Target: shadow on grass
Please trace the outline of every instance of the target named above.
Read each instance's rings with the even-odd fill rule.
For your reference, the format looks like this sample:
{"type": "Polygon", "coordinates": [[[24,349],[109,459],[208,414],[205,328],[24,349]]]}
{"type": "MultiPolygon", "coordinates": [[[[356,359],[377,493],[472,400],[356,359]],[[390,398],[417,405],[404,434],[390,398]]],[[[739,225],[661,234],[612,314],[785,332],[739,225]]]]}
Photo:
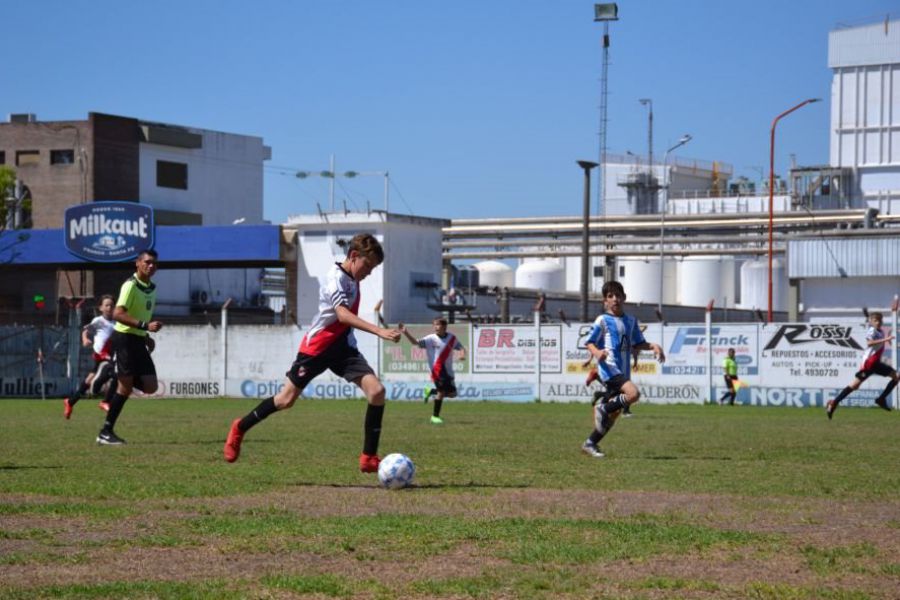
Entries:
{"type": "Polygon", "coordinates": [[[43,469],[60,469],[65,468],[61,465],[19,465],[8,464],[4,465],[0,465],[0,471],[7,470],[25,470],[30,469],[34,470],[43,469]]]}
{"type": "MultiPolygon", "coordinates": [[[[525,489],[533,487],[527,484],[487,484],[472,482],[467,483],[453,484],[426,484],[422,485],[414,484],[406,488],[401,488],[407,490],[439,490],[490,489],[525,489]]],[[[376,483],[370,485],[311,482],[302,481],[291,483],[290,486],[295,487],[322,487],[342,489],[381,489],[381,486],[376,483]]]]}

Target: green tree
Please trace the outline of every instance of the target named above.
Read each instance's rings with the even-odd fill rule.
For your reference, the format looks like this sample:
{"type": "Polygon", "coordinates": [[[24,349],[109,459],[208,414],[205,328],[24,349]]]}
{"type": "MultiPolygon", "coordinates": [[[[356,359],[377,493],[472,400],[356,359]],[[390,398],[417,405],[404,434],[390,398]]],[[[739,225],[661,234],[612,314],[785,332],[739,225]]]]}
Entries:
{"type": "Polygon", "coordinates": [[[7,218],[9,211],[18,208],[22,210],[23,214],[23,227],[28,227],[30,222],[31,206],[31,202],[30,193],[20,200],[15,200],[15,189],[16,173],[14,169],[8,166],[0,165],[0,231],[5,230],[7,223],[7,218]]]}

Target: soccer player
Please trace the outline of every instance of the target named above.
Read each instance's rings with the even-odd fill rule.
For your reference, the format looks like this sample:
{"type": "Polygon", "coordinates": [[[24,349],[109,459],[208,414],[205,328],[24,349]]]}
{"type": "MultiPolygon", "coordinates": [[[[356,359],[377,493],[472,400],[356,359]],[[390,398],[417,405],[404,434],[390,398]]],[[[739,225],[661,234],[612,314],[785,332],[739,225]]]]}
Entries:
{"type": "Polygon", "coordinates": [[[719,399],[719,404],[724,406],[724,401],[730,397],[729,405],[734,405],[737,392],[735,384],[738,380],[737,369],[737,365],[735,359],[735,348],[729,348],[726,356],[723,360],[722,367],[723,367],[725,383],[728,391],[719,399]]]}
{"type": "MultiPolygon", "coordinates": [[[[435,396],[431,424],[444,424],[440,414],[444,398],[455,398],[457,394],[457,389],[455,385],[455,375],[453,367],[454,352],[458,352],[460,361],[465,359],[465,350],[454,334],[447,332],[448,321],[442,317],[436,317],[432,323],[434,332],[418,340],[412,336],[406,327],[401,322],[398,327],[411,343],[426,350],[433,388],[431,388],[435,396]]],[[[428,395],[424,398],[427,403],[428,395]]]]}
{"type": "Polygon", "coordinates": [[[602,293],[606,312],[597,317],[586,342],[586,348],[597,361],[599,376],[606,388],[609,401],[595,404],[592,409],[594,417],[594,429],[582,446],[582,452],[594,458],[602,458],[604,455],[597,445],[610,430],[627,405],[636,403],[640,397],[640,391],[630,379],[632,351],[652,350],[660,363],[666,359],[663,350],[659,345],[647,342],[644,338],[636,318],[624,314],[625,292],[623,286],[618,281],[610,281],[603,284],[602,293]]]}
{"type": "Polygon", "coordinates": [[[155,393],[158,386],[155,366],[150,355],[153,343],[147,332],[158,332],[164,324],[160,321],[152,319],[156,298],[156,286],[151,281],[158,268],[158,255],[155,250],[149,249],[141,252],[135,261],[136,271],[122,286],[113,314],[116,323],[111,338],[112,355],[118,381],[115,393],[109,399],[109,406],[103,427],[96,440],[99,445],[122,445],[127,442],[114,433],[114,427],[125,403],[135,387],[147,394],[155,393]]]}
{"type": "Polygon", "coordinates": [[[85,393],[98,394],[106,382],[114,377],[114,369],[110,361],[110,341],[115,323],[113,319],[114,299],[111,295],[103,295],[98,306],[100,315],[94,318],[82,331],[82,344],[86,347],[93,347],[93,355],[94,365],[79,387],[68,396],[64,398],[64,418],[70,419],[73,407],[85,393]]]}
{"type": "Polygon", "coordinates": [[[886,363],[882,362],[882,358],[886,344],[894,339],[894,335],[886,336],[882,330],[883,316],[881,312],[872,312],[869,316],[869,327],[866,334],[867,345],[860,370],[856,373],[851,383],[840,392],[836,398],[827,402],[826,407],[827,417],[831,419],[841,401],[854,391],[858,389],[865,380],[873,374],[891,378],[882,392],[875,400],[875,404],[886,411],[891,410],[888,402],[888,398],[900,379],[896,370],[886,363]]]}
{"type": "Polygon", "coordinates": [[[382,328],[359,317],[360,284],[384,259],[383,248],[372,234],[357,234],[349,243],[346,256],[342,262],[335,264],[326,277],[319,294],[319,310],[301,344],[281,390],[274,396],[265,399],[247,415],[232,422],[223,450],[225,460],[232,463],[238,459],[243,437],[248,430],[277,411],[290,408],[310,381],[327,369],[355,384],[364,392],[368,402],[364,425],[364,445],[359,460],[360,471],[367,473],[377,472],[380,460],[377,454],[385,402],[385,388],[357,348],[353,329],[358,329],[395,343],[399,341],[401,335],[398,330],[382,328]]]}

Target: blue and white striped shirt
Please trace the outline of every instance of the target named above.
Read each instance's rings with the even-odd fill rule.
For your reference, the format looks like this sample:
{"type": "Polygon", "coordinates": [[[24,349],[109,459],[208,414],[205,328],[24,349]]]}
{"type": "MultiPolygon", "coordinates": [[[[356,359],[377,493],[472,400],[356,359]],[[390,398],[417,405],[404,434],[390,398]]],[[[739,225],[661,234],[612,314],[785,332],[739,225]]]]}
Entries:
{"type": "Polygon", "coordinates": [[[628,315],[618,317],[611,314],[603,314],[597,317],[586,342],[594,345],[599,349],[607,349],[608,357],[602,362],[598,364],[600,378],[604,382],[617,375],[623,375],[629,380],[631,369],[631,353],[633,346],[646,343],[636,318],[628,315]]]}

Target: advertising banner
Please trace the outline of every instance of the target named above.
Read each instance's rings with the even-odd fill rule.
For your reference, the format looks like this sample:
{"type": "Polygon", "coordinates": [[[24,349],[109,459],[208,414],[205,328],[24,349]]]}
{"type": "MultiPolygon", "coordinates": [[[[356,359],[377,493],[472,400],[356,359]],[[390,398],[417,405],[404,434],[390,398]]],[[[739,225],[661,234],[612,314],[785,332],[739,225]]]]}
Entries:
{"type": "Polygon", "coordinates": [[[154,241],[153,211],[151,207],[133,202],[107,201],[97,201],[76,205],[66,208],[64,220],[65,248],[74,255],[89,261],[100,262],[117,262],[137,257],[142,251],[153,247],[154,241]]]}
{"type": "Polygon", "coordinates": [[[765,375],[766,383],[786,387],[802,382],[804,388],[835,389],[840,390],[849,383],[860,366],[866,343],[865,338],[866,328],[862,324],[849,322],[829,323],[789,323],[764,327],[761,333],[762,345],[760,353],[760,362],[765,375]]]}
{"type": "Polygon", "coordinates": [[[543,373],[560,373],[562,369],[561,326],[557,325],[542,326],[540,330],[540,342],[538,338],[538,329],[533,326],[480,326],[474,329],[471,353],[473,357],[472,373],[534,373],[537,365],[538,348],[540,347],[541,369],[543,373]]]}
{"type": "MultiPolygon", "coordinates": [[[[382,344],[382,372],[386,374],[414,373],[422,375],[427,381],[430,370],[426,350],[412,345],[404,336],[398,344],[382,344]]],[[[470,346],[469,339],[469,324],[453,325],[448,327],[448,332],[453,334],[465,349],[466,360],[460,360],[460,352],[454,352],[453,366],[456,376],[467,373],[469,369],[470,346]]],[[[412,336],[418,340],[434,332],[432,325],[409,325],[407,327],[412,336]]]]}
{"type": "MultiPolygon", "coordinates": [[[[477,381],[461,381],[457,378],[456,385],[458,394],[455,400],[464,401],[499,400],[510,402],[532,402],[536,398],[534,385],[528,382],[506,381],[489,382],[477,381]]],[[[422,402],[424,398],[424,385],[422,381],[385,381],[386,393],[386,399],[396,401],[415,401],[422,402]]]]}

